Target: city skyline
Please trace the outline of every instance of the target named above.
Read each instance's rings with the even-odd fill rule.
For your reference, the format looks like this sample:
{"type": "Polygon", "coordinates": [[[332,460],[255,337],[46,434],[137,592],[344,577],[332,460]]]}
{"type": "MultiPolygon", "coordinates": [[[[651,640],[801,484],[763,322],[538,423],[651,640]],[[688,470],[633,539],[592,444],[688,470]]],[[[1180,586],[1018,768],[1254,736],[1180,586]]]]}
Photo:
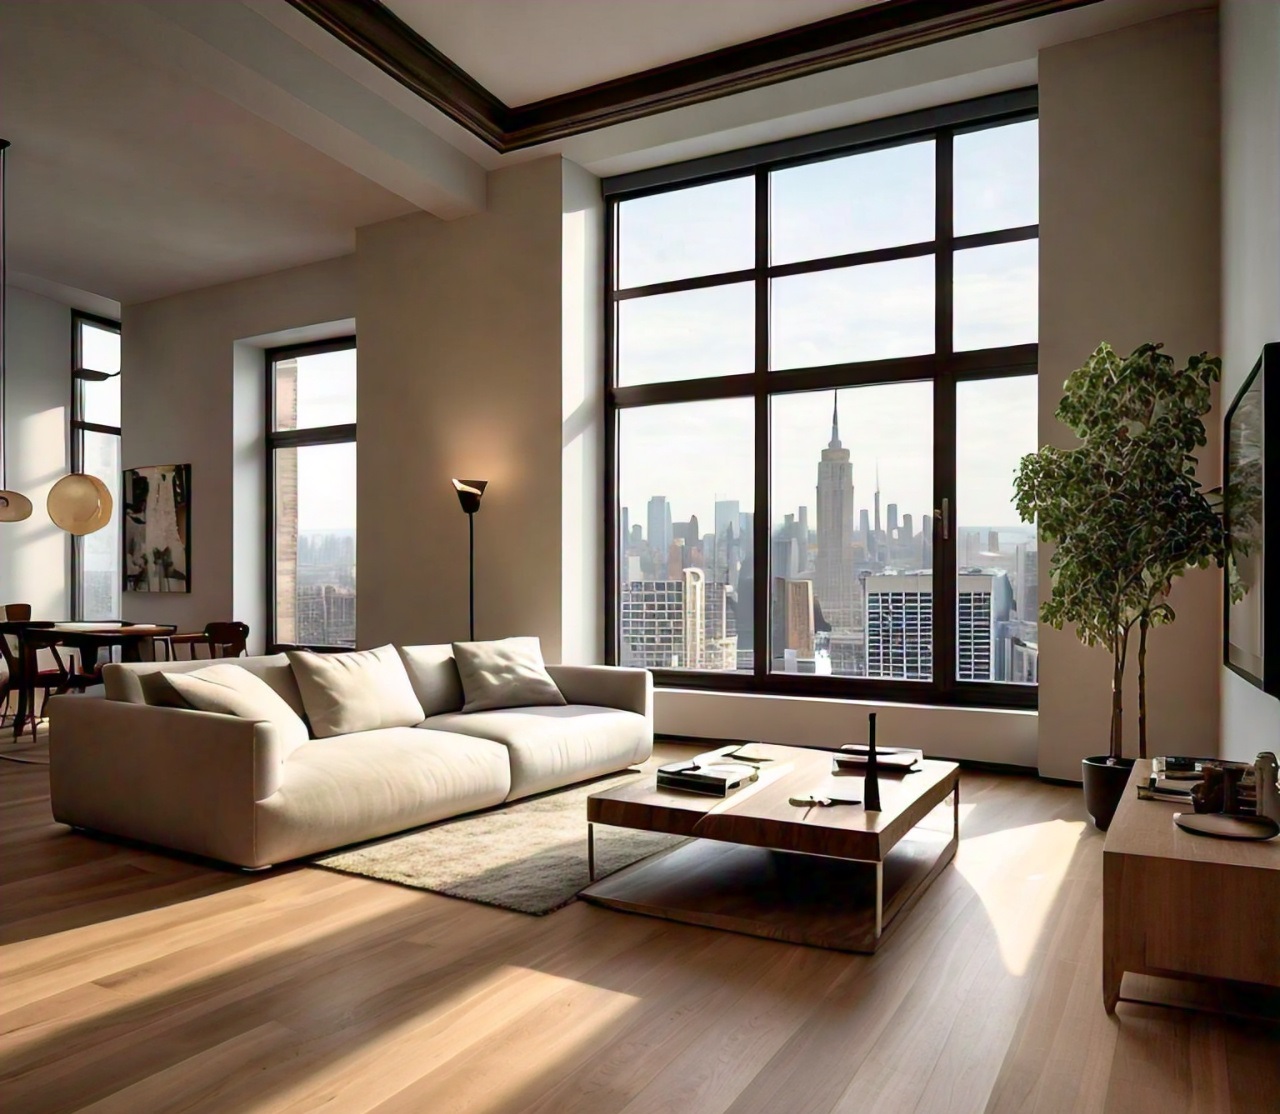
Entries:
{"type": "MultiPolygon", "coordinates": [[[[619,508],[628,508],[631,523],[642,522],[649,498],[664,494],[676,521],[688,521],[693,514],[709,529],[716,501],[737,500],[743,512],[754,512],[753,402],[748,398],[628,409],[620,413],[619,508]]],[[[900,514],[912,514],[918,531],[922,515],[933,514],[932,386],[926,382],[839,389],[841,441],[850,454],[856,510],[872,510],[878,465],[882,509],[896,503],[900,514]],[[858,423],[859,415],[875,419],[869,429],[858,423]]],[[[957,529],[996,529],[1034,536],[1034,525],[1021,522],[1013,505],[1013,478],[1021,457],[1037,448],[1035,376],[962,382],[957,393],[957,529]]],[[[783,516],[808,506],[812,525],[816,511],[815,464],[830,438],[832,390],[779,395],[772,408],[771,528],[782,526],[783,516]]]]}

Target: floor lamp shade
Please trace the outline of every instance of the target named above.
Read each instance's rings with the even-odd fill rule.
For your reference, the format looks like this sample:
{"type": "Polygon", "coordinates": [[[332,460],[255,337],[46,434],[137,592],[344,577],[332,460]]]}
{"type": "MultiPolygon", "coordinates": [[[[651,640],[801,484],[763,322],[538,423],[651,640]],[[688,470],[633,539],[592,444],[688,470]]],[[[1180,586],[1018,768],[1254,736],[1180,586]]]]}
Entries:
{"type": "Polygon", "coordinates": [[[476,513],[480,507],[480,502],[488,482],[484,480],[462,480],[455,478],[451,480],[456,492],[463,511],[469,515],[476,513]]]}
{"type": "Polygon", "coordinates": [[[74,535],[85,535],[103,528],[110,522],[113,506],[112,496],[103,481],[92,475],[74,473],[61,478],[48,493],[47,508],[51,520],[62,529],[74,535]]]}

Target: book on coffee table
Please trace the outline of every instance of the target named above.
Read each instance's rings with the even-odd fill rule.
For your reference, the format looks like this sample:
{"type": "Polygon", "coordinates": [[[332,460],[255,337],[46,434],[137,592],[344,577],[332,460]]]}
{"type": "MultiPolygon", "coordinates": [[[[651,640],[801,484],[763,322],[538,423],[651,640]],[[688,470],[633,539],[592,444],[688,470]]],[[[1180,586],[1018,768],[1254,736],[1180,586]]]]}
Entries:
{"type": "Polygon", "coordinates": [[[759,770],[755,766],[725,762],[700,762],[695,759],[660,766],[655,777],[658,788],[683,790],[712,796],[725,797],[731,792],[759,778],[759,770]]]}
{"type": "MultiPolygon", "coordinates": [[[[877,763],[880,768],[890,770],[909,770],[916,766],[923,758],[923,750],[912,748],[877,747],[877,763]]],[[[868,755],[868,747],[860,744],[849,744],[842,747],[839,753],[834,756],[833,769],[837,771],[862,771],[866,766],[868,755]]]]}

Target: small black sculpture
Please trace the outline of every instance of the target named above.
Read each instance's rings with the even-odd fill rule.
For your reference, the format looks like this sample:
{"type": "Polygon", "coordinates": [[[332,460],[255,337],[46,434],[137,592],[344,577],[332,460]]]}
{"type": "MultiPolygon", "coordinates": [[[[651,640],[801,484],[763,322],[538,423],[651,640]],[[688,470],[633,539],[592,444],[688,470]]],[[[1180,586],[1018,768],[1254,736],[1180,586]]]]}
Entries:
{"type": "Polygon", "coordinates": [[[864,788],[864,807],[866,811],[880,811],[881,807],[878,780],[878,764],[876,746],[876,713],[872,712],[869,716],[869,736],[864,788]]]}

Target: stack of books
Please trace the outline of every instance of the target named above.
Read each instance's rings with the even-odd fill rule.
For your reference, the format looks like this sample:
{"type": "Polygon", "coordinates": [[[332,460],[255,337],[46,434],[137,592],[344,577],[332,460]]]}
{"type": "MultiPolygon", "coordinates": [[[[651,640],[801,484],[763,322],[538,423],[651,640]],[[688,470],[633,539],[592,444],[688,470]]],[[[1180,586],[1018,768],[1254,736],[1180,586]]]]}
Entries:
{"type": "Polygon", "coordinates": [[[1135,787],[1139,799],[1172,801],[1190,805],[1192,801],[1191,787],[1202,781],[1204,764],[1214,761],[1210,759],[1177,756],[1153,757],[1151,775],[1135,787]]]}
{"type": "Polygon", "coordinates": [[[702,761],[701,757],[660,766],[656,776],[657,787],[664,789],[674,789],[725,798],[730,792],[758,779],[759,767],[742,763],[702,761]]]}

